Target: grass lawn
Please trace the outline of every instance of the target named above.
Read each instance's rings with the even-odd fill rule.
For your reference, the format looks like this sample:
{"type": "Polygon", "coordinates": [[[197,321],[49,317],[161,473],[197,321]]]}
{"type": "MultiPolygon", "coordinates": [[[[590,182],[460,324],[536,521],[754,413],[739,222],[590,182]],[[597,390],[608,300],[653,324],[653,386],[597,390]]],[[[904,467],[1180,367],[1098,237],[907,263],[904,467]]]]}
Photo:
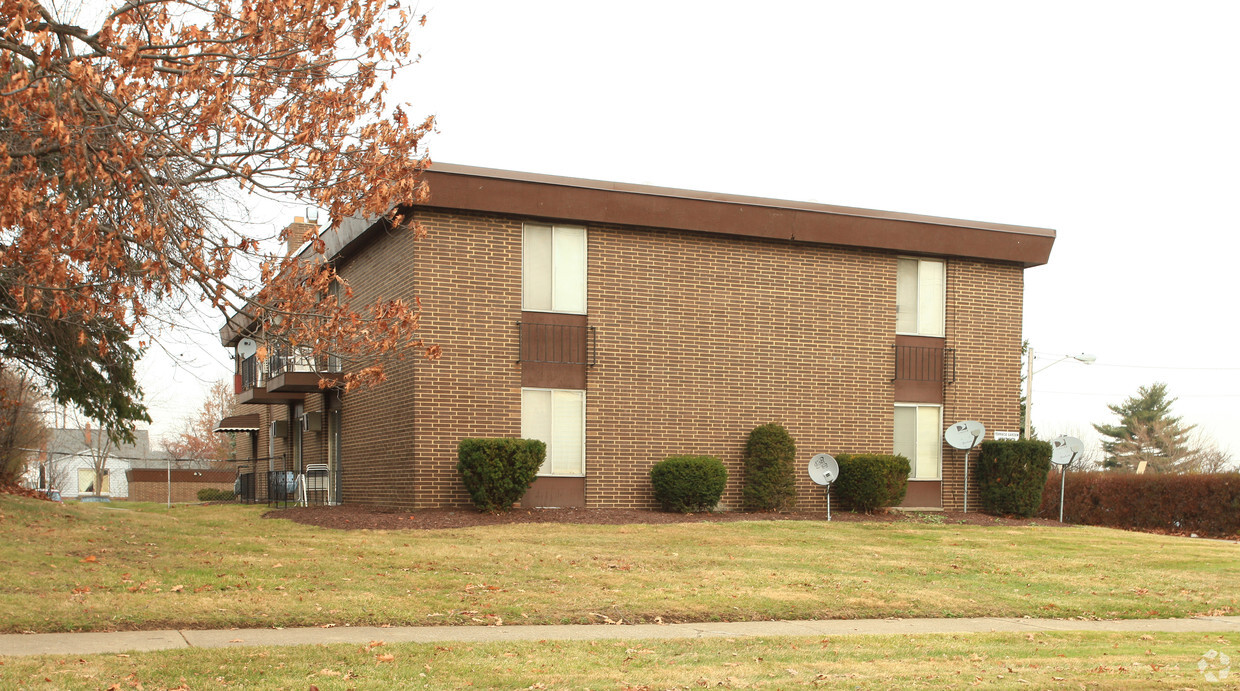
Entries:
{"type": "MultiPolygon", "coordinates": [[[[1240,659],[1236,637],[1207,634],[1016,633],[909,636],[823,637],[462,644],[389,644],[309,646],[279,648],[203,649],[76,657],[0,658],[0,680],[7,689],[22,683],[35,688],[141,688],[152,689],[217,687],[319,689],[458,688],[551,689],[840,688],[1031,688],[1090,687],[1142,689],[1228,687],[1226,683],[1213,685],[1197,665],[1210,650],[1240,659]]],[[[1222,673],[1215,654],[1204,672],[1222,673]]]]}
{"type": "Polygon", "coordinates": [[[895,523],[835,523],[784,521],[623,526],[532,524],[435,531],[330,531],[262,517],[262,507],[61,504],[2,496],[0,503],[0,627],[9,632],[265,626],[573,623],[835,618],[1008,616],[1126,618],[1235,614],[1240,608],[1240,544],[1097,529],[946,525],[914,520],[895,523]]]}

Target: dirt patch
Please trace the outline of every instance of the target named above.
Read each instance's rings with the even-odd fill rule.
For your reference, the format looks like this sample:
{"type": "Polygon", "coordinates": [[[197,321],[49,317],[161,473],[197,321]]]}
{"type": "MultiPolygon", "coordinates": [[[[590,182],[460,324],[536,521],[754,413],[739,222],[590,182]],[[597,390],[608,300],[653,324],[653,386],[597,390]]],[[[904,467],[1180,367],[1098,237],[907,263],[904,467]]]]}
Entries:
{"type": "MultiPolygon", "coordinates": [[[[488,514],[469,509],[435,509],[408,511],[385,510],[359,506],[327,506],[295,507],[268,511],[264,517],[288,519],[298,523],[340,530],[437,530],[528,523],[602,524],[607,525],[756,521],[826,521],[826,512],[756,513],[736,512],[682,514],[647,510],[590,508],[544,509],[517,509],[504,513],[488,514]]],[[[843,511],[832,511],[832,520],[838,522],[899,522],[1013,526],[1035,525],[1061,527],[1057,521],[1037,518],[1005,518],[978,513],[944,512],[922,512],[910,513],[895,511],[867,515],[843,511]]]]}

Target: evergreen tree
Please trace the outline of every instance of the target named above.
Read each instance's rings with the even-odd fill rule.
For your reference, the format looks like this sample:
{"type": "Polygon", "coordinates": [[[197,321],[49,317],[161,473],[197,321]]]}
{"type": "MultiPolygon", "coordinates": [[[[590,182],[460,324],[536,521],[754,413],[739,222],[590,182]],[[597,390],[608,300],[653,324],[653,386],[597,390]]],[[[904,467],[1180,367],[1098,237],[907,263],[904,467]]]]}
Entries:
{"type": "Polygon", "coordinates": [[[1196,425],[1182,426],[1181,418],[1170,414],[1171,405],[1178,399],[1168,398],[1166,384],[1157,382],[1147,387],[1139,387],[1137,395],[1129,397],[1121,404],[1108,405],[1109,410],[1119,417],[1119,425],[1094,424],[1094,429],[1106,438],[1101,442],[1106,456],[1103,465],[1107,469],[1134,468],[1140,460],[1145,460],[1158,471],[1173,471],[1183,461],[1193,455],[1189,445],[1188,434],[1196,425]]]}

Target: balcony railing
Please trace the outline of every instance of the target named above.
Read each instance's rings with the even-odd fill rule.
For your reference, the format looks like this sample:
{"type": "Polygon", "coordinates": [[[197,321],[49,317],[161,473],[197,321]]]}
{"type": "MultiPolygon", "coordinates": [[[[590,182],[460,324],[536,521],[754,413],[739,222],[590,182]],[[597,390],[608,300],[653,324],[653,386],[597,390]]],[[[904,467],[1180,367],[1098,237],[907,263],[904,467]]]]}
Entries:
{"type": "Polygon", "coordinates": [[[340,358],[324,355],[315,355],[311,348],[282,345],[272,347],[268,359],[268,366],[271,377],[294,372],[305,373],[340,372],[340,358]]]}
{"type": "Polygon", "coordinates": [[[597,328],[590,326],[546,324],[542,323],[518,322],[518,360],[522,362],[584,365],[592,367],[597,364],[597,328]]]}
{"type": "Polygon", "coordinates": [[[266,375],[267,363],[258,359],[256,355],[251,355],[243,360],[241,364],[241,375],[242,389],[252,389],[265,386],[266,382],[266,375]]]}
{"type": "Polygon", "coordinates": [[[902,380],[907,381],[922,381],[931,382],[938,381],[948,384],[954,383],[956,376],[956,365],[955,350],[951,348],[928,346],[894,345],[894,371],[892,381],[902,380]]]}

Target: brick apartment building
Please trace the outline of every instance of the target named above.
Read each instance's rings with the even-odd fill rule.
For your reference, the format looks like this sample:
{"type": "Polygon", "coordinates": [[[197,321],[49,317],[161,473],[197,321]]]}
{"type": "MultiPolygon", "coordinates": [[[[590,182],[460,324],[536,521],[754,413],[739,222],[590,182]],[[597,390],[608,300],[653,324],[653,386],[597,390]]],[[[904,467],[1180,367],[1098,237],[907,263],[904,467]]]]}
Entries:
{"type": "MultiPolygon", "coordinates": [[[[328,363],[303,362],[286,352],[262,364],[241,343],[253,327],[235,320],[220,331],[224,346],[238,349],[238,400],[245,413],[222,428],[251,432],[250,455],[259,474],[326,463],[330,501],[410,508],[468,505],[456,468],[456,443],[464,437],[530,436],[548,442],[548,458],[523,506],[654,507],[648,472],[654,463],[672,454],[708,454],[722,458],[731,474],[723,504],[739,507],[744,439],[754,426],[782,422],[797,442],[799,465],[818,452],[901,452],[913,461],[906,507],[959,509],[963,501],[963,453],[942,444],[942,430],[953,421],[976,418],[990,430],[1018,430],[1023,270],[1046,262],[1056,235],[1051,230],[438,164],[426,173],[432,196],[412,212],[429,233],[422,241],[379,224],[354,223],[326,236],[329,257],[359,297],[422,298],[424,339],[443,348],[439,361],[408,358],[390,366],[384,385],[343,394],[317,385],[328,363]]],[[[824,507],[825,493],[805,476],[798,479],[798,507],[824,507]]]]}

